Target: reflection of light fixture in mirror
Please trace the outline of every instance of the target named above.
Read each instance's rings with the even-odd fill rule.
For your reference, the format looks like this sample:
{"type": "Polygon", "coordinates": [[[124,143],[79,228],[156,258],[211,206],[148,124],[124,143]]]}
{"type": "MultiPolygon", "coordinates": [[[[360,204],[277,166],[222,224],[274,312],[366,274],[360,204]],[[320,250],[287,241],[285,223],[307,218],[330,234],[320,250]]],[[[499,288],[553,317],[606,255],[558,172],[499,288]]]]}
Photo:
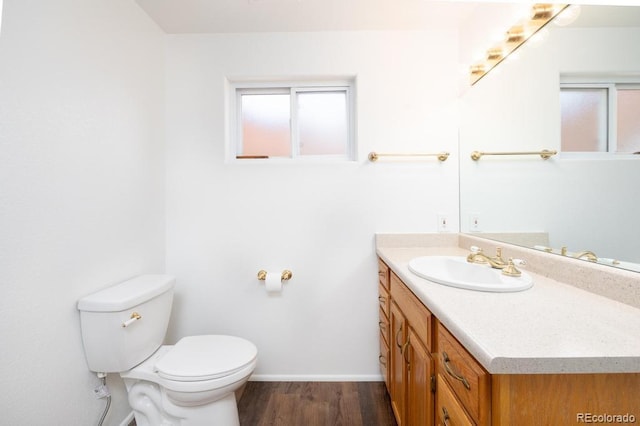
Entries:
{"type": "Polygon", "coordinates": [[[581,12],[581,6],[577,4],[574,4],[569,6],[556,16],[554,20],[554,24],[560,26],[566,26],[571,24],[577,19],[581,12]]]}
{"type": "Polygon", "coordinates": [[[533,36],[569,6],[568,4],[557,4],[539,3],[532,6],[529,16],[529,18],[522,20],[509,28],[503,41],[487,50],[484,61],[473,64],[470,69],[471,84],[474,84],[504,60],[530,38],[533,36]]]}
{"type": "Polygon", "coordinates": [[[541,29],[533,35],[528,39],[528,44],[531,46],[536,47],[542,44],[549,36],[549,32],[547,28],[546,27],[541,29]]]}

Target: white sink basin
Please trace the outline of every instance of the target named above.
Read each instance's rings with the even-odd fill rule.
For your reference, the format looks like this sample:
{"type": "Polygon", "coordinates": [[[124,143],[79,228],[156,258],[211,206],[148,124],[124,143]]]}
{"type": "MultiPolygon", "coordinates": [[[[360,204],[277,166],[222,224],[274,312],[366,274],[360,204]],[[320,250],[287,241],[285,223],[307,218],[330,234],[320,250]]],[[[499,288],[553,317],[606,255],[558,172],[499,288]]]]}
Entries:
{"type": "Polygon", "coordinates": [[[512,277],[503,275],[501,270],[492,268],[487,265],[468,263],[465,257],[451,256],[424,256],[412,259],[409,263],[409,270],[418,276],[437,283],[453,287],[479,291],[494,292],[515,292],[525,290],[533,286],[532,277],[523,271],[521,277],[512,277]]]}

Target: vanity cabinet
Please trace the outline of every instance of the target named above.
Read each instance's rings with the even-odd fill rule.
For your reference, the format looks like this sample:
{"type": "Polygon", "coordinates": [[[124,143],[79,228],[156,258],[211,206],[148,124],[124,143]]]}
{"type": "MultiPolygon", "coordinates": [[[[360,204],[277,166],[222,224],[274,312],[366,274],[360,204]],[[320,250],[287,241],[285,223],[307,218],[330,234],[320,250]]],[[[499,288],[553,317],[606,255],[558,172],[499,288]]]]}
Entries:
{"type": "Polygon", "coordinates": [[[431,354],[432,344],[432,316],[426,308],[408,289],[392,271],[390,277],[390,295],[391,299],[389,315],[390,329],[391,333],[389,342],[390,360],[388,372],[388,387],[393,411],[399,426],[406,425],[420,425],[428,426],[433,425],[434,418],[433,414],[434,396],[433,392],[434,368],[434,362],[431,354]]]}
{"type": "Polygon", "coordinates": [[[619,423],[634,423],[640,421],[640,373],[524,374],[490,374],[456,338],[428,309],[384,262],[380,261],[381,281],[379,285],[380,309],[381,368],[386,381],[398,426],[450,425],[501,426],[542,424],[565,425],[587,423],[600,419],[599,415],[620,416],[608,418],[619,423]]]}

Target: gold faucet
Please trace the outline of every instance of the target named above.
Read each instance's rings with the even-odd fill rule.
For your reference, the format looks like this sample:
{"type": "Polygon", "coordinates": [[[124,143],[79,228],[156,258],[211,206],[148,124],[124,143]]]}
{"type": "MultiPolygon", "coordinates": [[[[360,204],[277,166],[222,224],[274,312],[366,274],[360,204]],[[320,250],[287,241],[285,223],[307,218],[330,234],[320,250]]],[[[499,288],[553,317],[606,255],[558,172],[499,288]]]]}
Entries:
{"type": "Polygon", "coordinates": [[[594,252],[590,251],[582,251],[577,253],[573,256],[577,259],[581,259],[583,258],[591,262],[597,262],[598,258],[594,252]]]}
{"type": "Polygon", "coordinates": [[[472,247],[472,252],[467,257],[467,262],[483,264],[487,263],[493,268],[500,269],[504,269],[508,264],[502,257],[502,250],[500,247],[496,248],[496,256],[490,257],[484,254],[481,248],[472,247]]]}

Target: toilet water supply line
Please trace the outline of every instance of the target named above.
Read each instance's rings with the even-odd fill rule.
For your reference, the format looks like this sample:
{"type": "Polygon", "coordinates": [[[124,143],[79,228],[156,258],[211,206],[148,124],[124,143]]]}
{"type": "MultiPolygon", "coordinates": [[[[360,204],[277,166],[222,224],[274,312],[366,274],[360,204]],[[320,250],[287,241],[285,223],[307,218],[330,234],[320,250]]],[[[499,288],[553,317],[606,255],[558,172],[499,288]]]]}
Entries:
{"type": "Polygon", "coordinates": [[[106,384],[106,379],[107,373],[97,373],[97,377],[101,380],[101,384],[94,389],[94,394],[98,399],[107,398],[106,406],[102,415],[99,421],[98,426],[102,426],[110,407],[111,401],[111,396],[108,388],[106,384]]]}

